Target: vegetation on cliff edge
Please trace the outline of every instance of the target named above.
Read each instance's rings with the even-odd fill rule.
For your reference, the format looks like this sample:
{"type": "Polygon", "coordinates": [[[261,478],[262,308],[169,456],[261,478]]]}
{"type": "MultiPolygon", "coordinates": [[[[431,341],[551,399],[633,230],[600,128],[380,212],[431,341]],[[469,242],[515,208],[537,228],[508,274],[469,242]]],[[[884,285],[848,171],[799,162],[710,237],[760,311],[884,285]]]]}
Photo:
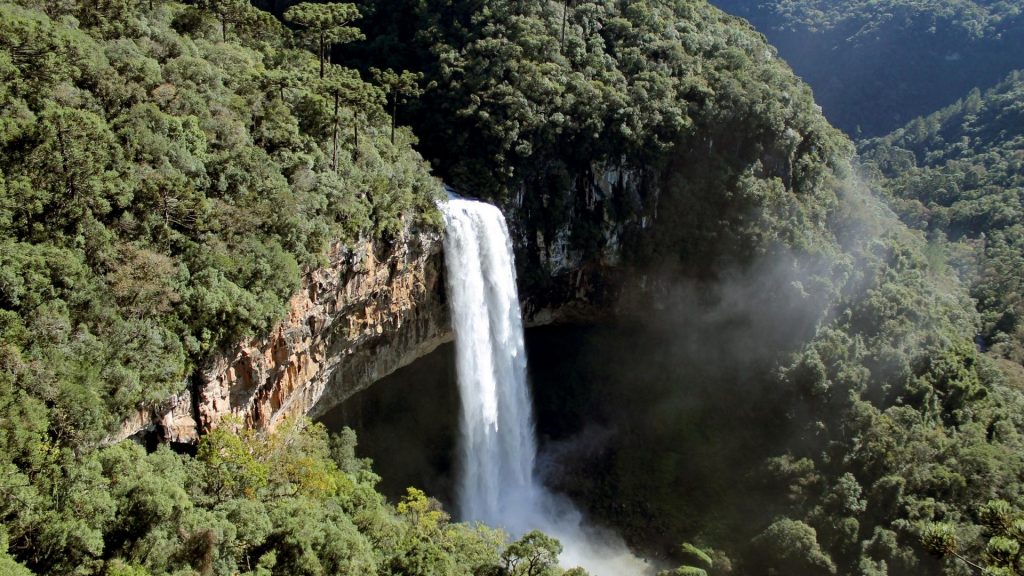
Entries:
{"type": "Polygon", "coordinates": [[[826,122],[807,89],[752,27],[697,0],[564,2],[458,0],[441,5],[385,0],[325,15],[285,12],[294,31],[241,0],[66,2],[3,1],[0,10],[0,367],[1,567],[44,574],[249,573],[503,574],[523,565],[510,556],[531,542],[557,547],[537,534],[511,548],[491,530],[454,525],[418,491],[392,509],[373,491],[374,476],[353,457],[351,437],[332,444],[321,428],[294,421],[267,436],[223,426],[204,437],[194,458],[128,444],[96,448],[121,415],[181,390],[185,377],[210,351],[271,327],[306,268],[319,263],[330,241],[377,237],[396,242],[406,227],[429,222],[436,186],[399,120],[413,125],[423,155],[459,189],[515,207],[517,242],[532,259],[562,241],[584,261],[595,262],[614,241],[645,283],[632,296],[660,305],[649,330],[669,335],[658,380],[619,404],[622,434],[574,490],[637,545],[657,553],[684,540],[711,574],[961,574],[962,559],[929,555],[951,549],[1005,573],[1019,570],[1020,543],[1011,529],[1022,507],[1024,400],[1018,387],[971,343],[979,321],[961,285],[929,254],[928,245],[850,178],[851,142],[826,122]],[[725,343],[711,356],[686,355],[679,310],[695,302],[725,343]],[[694,388],[733,390],[741,401],[691,412],[681,398],[694,388]],[[706,498],[704,509],[683,489],[722,486],[736,487],[737,500],[706,498]],[[706,418],[698,452],[683,452],[700,413],[706,418]]]}

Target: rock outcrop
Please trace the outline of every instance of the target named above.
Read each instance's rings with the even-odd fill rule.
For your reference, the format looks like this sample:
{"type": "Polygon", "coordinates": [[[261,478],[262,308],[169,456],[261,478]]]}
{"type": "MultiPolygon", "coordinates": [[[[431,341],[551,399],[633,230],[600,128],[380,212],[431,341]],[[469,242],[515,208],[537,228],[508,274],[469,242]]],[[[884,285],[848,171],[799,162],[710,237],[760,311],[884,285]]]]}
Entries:
{"type": "Polygon", "coordinates": [[[288,315],[267,336],[239,344],[232,350],[216,355],[194,378],[189,390],[158,407],[146,410],[124,423],[116,441],[150,429],[167,442],[192,443],[227,416],[237,417],[248,427],[270,429],[288,415],[301,414],[317,416],[390,373],[420,357],[452,338],[445,295],[440,234],[431,232],[410,235],[387,246],[367,241],[354,250],[335,246],[329,255],[329,263],[306,274],[301,290],[290,299],[288,315]]]}
{"type": "Polygon", "coordinates": [[[623,312],[621,294],[626,284],[642,290],[642,285],[632,285],[640,278],[630,272],[631,262],[625,262],[624,244],[644,234],[656,214],[659,195],[656,175],[645,170],[611,165],[593,164],[574,177],[571,186],[528,197],[523,190],[505,210],[513,234],[519,278],[520,298],[526,325],[533,326],[556,322],[594,323],[615,317],[623,312]]]}
{"type": "Polygon", "coordinates": [[[357,251],[332,250],[329,265],[315,270],[305,278],[303,290],[291,298],[288,316],[268,336],[240,346],[229,354],[217,356],[202,373],[195,402],[199,430],[211,429],[227,414],[237,415],[249,427],[268,429],[283,418],[295,414],[318,415],[381,378],[452,339],[443,283],[443,258],[439,234],[419,234],[385,247],[367,241],[357,251]]]}
{"type": "MultiPolygon", "coordinates": [[[[159,406],[144,410],[123,423],[121,432],[109,440],[114,442],[147,430],[168,442],[192,443],[227,416],[238,417],[247,427],[270,429],[283,418],[296,414],[319,416],[357,392],[452,339],[445,287],[443,254],[440,233],[411,233],[387,245],[366,241],[353,250],[334,246],[327,264],[306,274],[301,290],[290,299],[288,315],[266,336],[249,341],[214,356],[193,378],[187,391],[159,406]]],[[[620,238],[626,231],[644,228],[657,197],[644,194],[644,174],[596,167],[577,179],[566,200],[572,207],[555,222],[548,220],[541,205],[532,211],[519,204],[505,207],[513,233],[525,323],[528,327],[562,321],[591,322],[615,315],[622,283],[620,238]],[[581,248],[570,241],[580,227],[598,231],[590,245],[581,248]],[[619,221],[610,215],[615,211],[630,213],[629,221],[619,221]],[[628,203],[628,212],[615,206],[628,203]]]]}

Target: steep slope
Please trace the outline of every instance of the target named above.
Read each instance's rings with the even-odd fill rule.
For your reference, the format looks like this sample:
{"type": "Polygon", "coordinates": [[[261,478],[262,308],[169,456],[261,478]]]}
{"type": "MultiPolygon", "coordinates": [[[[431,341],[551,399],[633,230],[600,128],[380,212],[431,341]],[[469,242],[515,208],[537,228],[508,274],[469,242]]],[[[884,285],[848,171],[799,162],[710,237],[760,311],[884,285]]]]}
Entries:
{"type": "MultiPolygon", "coordinates": [[[[615,398],[611,437],[561,486],[591,504],[591,512],[616,525],[638,546],[669,555],[682,539],[716,549],[721,565],[751,574],[957,573],[956,560],[935,560],[921,544],[929,521],[940,521],[973,535],[988,530],[975,512],[991,499],[1015,500],[1020,492],[1020,394],[971,344],[978,320],[959,284],[925,257],[927,245],[850,176],[851,143],[828,125],[805,87],[753,29],[701,2],[498,3],[452,2],[442,9],[400,1],[365,3],[367,42],[340,51],[370,66],[418,70],[431,89],[401,110],[420,134],[422,150],[448,181],[465,191],[504,203],[514,222],[526,302],[564,287],[604,282],[600,293],[641,335],[614,341],[631,353],[621,361],[621,386],[594,392],[615,398]],[[581,273],[551,276],[568,261],[581,273]],[[613,265],[615,275],[588,274],[613,265]]],[[[980,557],[985,543],[965,537],[960,553],[980,557]]]]}
{"type": "MultiPolygon", "coordinates": [[[[657,380],[624,397],[611,459],[578,486],[595,513],[626,529],[632,543],[658,554],[686,539],[714,549],[718,570],[757,574],[958,573],[957,563],[930,558],[921,541],[950,528],[970,536],[957,551],[980,559],[987,543],[972,536],[1018,537],[992,528],[981,508],[999,509],[1007,527],[1021,514],[1012,505],[1021,495],[1023,401],[970,342],[978,319],[957,283],[927,259],[924,242],[850,179],[851,143],[827,123],[804,86],[754,29],[700,1],[564,3],[525,1],[426,3],[397,0],[363,3],[365,42],[334,50],[332,62],[423,72],[423,97],[406,103],[336,67],[320,82],[318,61],[291,43],[304,40],[242,2],[25,2],[0,2],[0,171],[0,330],[0,441],[2,541],[12,559],[41,574],[181,573],[368,574],[516,573],[518,553],[550,558],[558,546],[540,538],[511,548],[500,534],[453,524],[419,492],[392,509],[373,490],[374,476],[352,456],[352,438],[334,441],[299,420],[279,420],[277,436],[245,428],[273,421],[262,408],[286,409],[227,360],[225,399],[237,391],[248,421],[225,420],[200,441],[195,458],[125,444],[96,448],[122,415],[164,400],[219,349],[240,349],[290,378],[290,340],[270,328],[289,322],[285,302],[311,303],[325,256],[373,242],[391,257],[410,247],[409,236],[431,226],[436,187],[403,128],[390,140],[388,112],[413,125],[424,156],[458,189],[502,203],[512,221],[526,307],[535,312],[577,297],[665,338],[643,351],[657,354],[657,380]],[[687,507],[678,489],[721,462],[713,456],[739,444],[727,484],[758,498],[753,506],[687,507]],[[732,391],[737,402],[708,403],[704,451],[679,451],[699,422],[681,401],[695,386],[732,391]]],[[[370,292],[366,308],[333,310],[331,321],[372,330],[379,344],[396,324],[370,292]]],[[[990,557],[992,565],[1017,562],[1005,554],[990,557]]]]}
{"type": "MultiPolygon", "coordinates": [[[[7,574],[207,574],[408,573],[412,564],[464,570],[499,564],[504,542],[491,532],[448,525],[447,517],[420,493],[414,493],[396,510],[374,491],[375,476],[353,456],[354,438],[329,442],[325,430],[296,419],[280,422],[278,435],[244,431],[231,420],[199,443],[195,458],[162,447],[150,453],[134,443],[97,447],[126,415],[159,405],[187,387],[194,370],[222,347],[260,336],[283,318],[304,274],[333,259],[376,292],[367,309],[392,296],[386,273],[373,271],[373,247],[401,240],[412,250],[417,230],[432,230],[438,185],[411,147],[405,130],[392,145],[376,88],[352,78],[348,89],[370,95],[358,118],[359,144],[349,140],[355,110],[335,107],[320,89],[317,62],[272,18],[236,2],[223,29],[214,13],[175,2],[5,2],[0,2],[0,479],[0,572],[7,574]],[[346,116],[346,138],[335,140],[332,124],[346,116]]],[[[359,337],[375,316],[366,312],[349,326],[359,337]]]]}
{"type": "Polygon", "coordinates": [[[814,88],[816,98],[833,124],[855,137],[877,137],[895,129],[914,118],[946,106],[975,86],[991,86],[1012,70],[1024,67],[1024,14],[1017,3],[988,0],[967,1],[935,0],[836,1],[832,0],[768,1],[716,0],[712,3],[727,11],[750,20],[763,33],[800,75],[814,88]]]}
{"type": "MultiPolygon", "coordinates": [[[[346,140],[335,162],[332,138],[333,120],[351,109],[335,110],[316,82],[316,60],[292,46],[276,21],[250,8],[253,22],[228,31],[233,42],[222,42],[212,15],[170,2],[124,14],[111,7],[48,8],[50,14],[4,2],[2,25],[3,71],[0,179],[4,333],[14,367],[20,387],[44,392],[65,431],[55,433],[79,443],[97,439],[136,405],[155,402],[182,388],[190,371],[213,351],[247,336],[264,333],[285,314],[287,301],[298,288],[302,271],[324,261],[330,243],[354,245],[362,237],[396,237],[405,227],[430,219],[438,187],[405,139],[393,146],[372,122],[356,149],[346,140]]],[[[377,88],[355,81],[352,88],[374,94],[377,88]]],[[[368,118],[383,117],[382,109],[370,107],[368,118]]]]}
{"type": "Polygon", "coordinates": [[[1024,329],[1019,322],[1024,311],[1021,292],[1024,263],[1024,119],[1024,76],[1016,71],[984,93],[975,87],[965,98],[929,116],[916,119],[890,135],[861,143],[861,154],[866,167],[875,171],[897,212],[908,225],[928,232],[936,251],[946,253],[957,271],[969,286],[984,320],[981,334],[985,345],[999,355],[1024,363],[1024,329]]]}
{"type": "Polygon", "coordinates": [[[636,261],[667,258],[697,274],[711,275],[723,261],[745,263],[781,236],[791,244],[820,245],[809,238],[830,235],[824,228],[827,211],[837,202],[830,183],[851,146],[816,110],[810,92],[752,29],[702,2],[636,3],[611,2],[564,7],[546,2],[500,2],[483,9],[475,2],[457,2],[442,11],[403,1],[365,3],[367,41],[341,50],[367,66],[405,68],[426,74],[422,84],[434,87],[400,111],[420,135],[422,151],[448,183],[467,193],[491,199],[507,206],[517,232],[525,291],[531,295],[547,292],[540,286],[548,268],[569,262],[598,267],[617,251],[636,261]],[[750,209],[775,202],[769,210],[750,209]]]}

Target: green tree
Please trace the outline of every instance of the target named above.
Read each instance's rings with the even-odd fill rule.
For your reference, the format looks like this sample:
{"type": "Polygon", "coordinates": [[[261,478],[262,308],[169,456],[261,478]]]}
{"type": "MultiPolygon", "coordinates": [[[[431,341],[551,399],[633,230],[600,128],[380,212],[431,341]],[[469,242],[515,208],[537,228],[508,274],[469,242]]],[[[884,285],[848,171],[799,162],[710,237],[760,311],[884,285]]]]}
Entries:
{"type": "Polygon", "coordinates": [[[284,14],[286,20],[303,27],[307,30],[309,35],[315,42],[320,65],[320,78],[325,76],[325,63],[334,45],[351,42],[365,38],[359,29],[347,25],[362,17],[354,4],[346,3],[327,3],[323,4],[307,2],[303,2],[288,9],[284,14]]]}
{"type": "Polygon", "coordinates": [[[529,532],[508,546],[501,556],[504,568],[508,574],[516,576],[541,576],[546,574],[557,565],[558,557],[562,551],[562,547],[559,541],[536,530],[529,532]]]}
{"type": "Polygon", "coordinates": [[[241,27],[258,17],[257,11],[248,0],[199,0],[197,5],[214,13],[220,23],[221,28],[222,40],[226,42],[229,26],[241,27]]]}
{"type": "MultiPolygon", "coordinates": [[[[162,448],[148,454],[135,442],[105,446],[128,418],[153,410],[161,412],[211,350],[235,345],[241,336],[261,334],[282,317],[305,269],[321,264],[329,241],[350,242],[409,221],[429,222],[437,186],[413,149],[370,139],[360,145],[374,161],[324,169],[333,112],[315,83],[293,79],[318,63],[307,50],[291,49],[291,36],[269,14],[255,11],[247,2],[205,1],[200,8],[166,0],[147,12],[145,0],[57,1],[0,2],[0,520],[0,572],[97,576],[108,573],[316,573],[316,564],[329,573],[373,573],[411,527],[373,488],[377,476],[351,453],[345,472],[330,458],[326,431],[306,424],[281,423],[279,436],[239,430],[230,419],[206,435],[193,458],[162,448]],[[370,190],[376,196],[370,221],[370,190]]],[[[338,105],[364,107],[353,130],[385,128],[380,91],[364,82],[341,95],[338,105]]],[[[438,544],[445,561],[467,574],[472,561],[497,564],[497,550],[472,531],[457,531],[470,553],[461,556],[438,544]]]]}
{"type": "Polygon", "coordinates": [[[8,552],[8,546],[9,544],[6,530],[0,526],[0,573],[10,576],[33,576],[33,572],[10,556],[8,552]]]}
{"type": "Polygon", "coordinates": [[[358,146],[358,110],[365,110],[377,104],[378,94],[374,88],[361,80],[357,71],[355,70],[332,65],[325,76],[320,80],[320,89],[332,103],[331,121],[332,131],[332,169],[336,171],[338,166],[339,128],[341,118],[340,111],[343,104],[352,110],[352,121],[356,150],[358,146]]]}
{"type": "Polygon", "coordinates": [[[956,527],[950,523],[931,523],[924,526],[921,536],[922,545],[931,553],[939,557],[948,556],[953,556],[970,566],[981,571],[985,571],[984,567],[968,559],[961,554],[959,540],[956,533],[956,527]]]}
{"type": "Polygon", "coordinates": [[[378,69],[374,68],[371,71],[376,82],[384,89],[390,109],[391,127],[391,143],[395,144],[395,134],[398,104],[407,102],[411,98],[416,98],[424,93],[417,82],[423,79],[423,74],[406,71],[396,72],[391,69],[378,69]]]}
{"type": "Polygon", "coordinates": [[[714,561],[708,552],[689,543],[682,543],[681,548],[684,555],[692,561],[696,561],[700,566],[690,564],[681,566],[673,570],[659,572],[659,576],[707,576],[707,570],[714,566],[714,561]]]}
{"type": "Polygon", "coordinates": [[[270,69],[264,72],[262,80],[267,89],[272,91],[279,97],[282,102],[286,100],[286,90],[293,89],[301,85],[302,81],[301,74],[289,69],[270,69]]]}
{"type": "Polygon", "coordinates": [[[235,497],[255,498],[261,490],[267,485],[269,478],[268,466],[259,455],[259,442],[254,438],[255,432],[247,431],[239,433],[242,424],[236,419],[225,418],[218,427],[203,437],[198,448],[196,458],[205,465],[206,479],[212,497],[223,502],[235,497]]]}
{"type": "Polygon", "coordinates": [[[109,245],[109,233],[102,224],[113,211],[126,205],[133,196],[121,177],[123,153],[105,121],[93,113],[56,105],[47,108],[41,116],[37,127],[40,145],[33,150],[29,157],[35,189],[39,195],[33,203],[23,207],[33,211],[35,216],[49,221],[49,229],[82,247],[88,246],[93,257],[101,256],[109,245]]]}
{"type": "Polygon", "coordinates": [[[752,545],[758,550],[765,568],[773,569],[781,573],[796,573],[810,575],[836,575],[836,566],[826,552],[822,550],[817,538],[817,532],[802,521],[783,518],[773,523],[752,541],[752,545]]]}

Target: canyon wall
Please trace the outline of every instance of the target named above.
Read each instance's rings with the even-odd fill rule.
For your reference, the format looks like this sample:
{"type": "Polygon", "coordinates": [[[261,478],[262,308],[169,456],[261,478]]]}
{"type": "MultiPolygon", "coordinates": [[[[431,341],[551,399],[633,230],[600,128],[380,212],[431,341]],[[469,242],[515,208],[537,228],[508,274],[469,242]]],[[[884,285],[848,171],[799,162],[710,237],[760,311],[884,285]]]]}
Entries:
{"type": "MultiPolygon", "coordinates": [[[[145,409],[123,423],[120,432],[108,440],[117,441],[142,433],[154,434],[165,442],[192,443],[227,416],[238,418],[246,427],[270,429],[288,415],[301,414],[317,417],[378,380],[453,339],[447,303],[441,238],[439,232],[409,232],[390,243],[364,241],[355,249],[333,246],[327,264],[305,274],[301,290],[291,298],[287,316],[266,336],[240,343],[234,349],[215,355],[193,377],[186,391],[158,406],[145,409]]],[[[620,237],[627,227],[644,227],[651,207],[643,208],[638,175],[616,170],[594,169],[579,178],[570,193],[574,207],[554,226],[514,202],[504,209],[513,232],[525,324],[531,326],[560,322],[594,322],[615,314],[622,279],[629,276],[620,272],[620,237]],[[574,226],[586,226],[600,231],[593,247],[573,246],[574,226]],[[612,201],[639,204],[628,222],[609,216],[612,201]]]]}
{"type": "Polygon", "coordinates": [[[231,350],[216,355],[194,376],[187,390],[160,406],[145,410],[123,424],[120,433],[110,440],[117,441],[142,432],[156,433],[165,442],[192,443],[227,416],[239,418],[247,427],[270,429],[289,414],[308,414],[314,417],[397,369],[428,353],[452,337],[445,295],[440,234],[412,232],[390,244],[366,241],[353,250],[334,245],[327,264],[306,274],[301,290],[291,298],[287,315],[268,335],[241,343],[231,350]]]}

